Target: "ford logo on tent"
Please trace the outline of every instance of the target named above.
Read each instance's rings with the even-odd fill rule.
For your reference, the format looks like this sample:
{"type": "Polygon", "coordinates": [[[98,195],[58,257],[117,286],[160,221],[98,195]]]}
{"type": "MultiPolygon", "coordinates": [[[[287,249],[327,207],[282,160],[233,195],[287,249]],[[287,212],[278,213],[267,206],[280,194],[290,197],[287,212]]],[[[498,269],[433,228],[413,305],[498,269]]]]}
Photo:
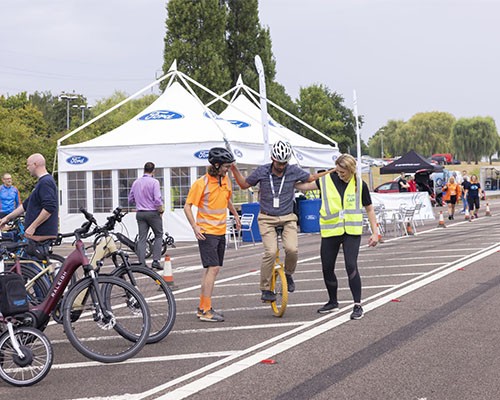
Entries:
{"type": "Polygon", "coordinates": [[[245,128],[250,126],[250,124],[246,122],[237,120],[229,120],[227,121],[233,125],[234,125],[238,128],[245,128]]]}
{"type": "Polygon", "coordinates": [[[66,161],[68,164],[75,165],[80,165],[86,163],[88,160],[88,158],[84,156],[79,155],[75,155],[75,156],[68,157],[66,161]]]}
{"type": "Polygon", "coordinates": [[[300,153],[296,151],[295,150],[295,154],[298,160],[301,160],[299,161],[303,160],[303,155],[300,153]]]}
{"type": "Polygon", "coordinates": [[[195,153],[194,152],[194,156],[199,159],[208,159],[209,151],[210,150],[201,150],[195,153]]]}
{"type": "Polygon", "coordinates": [[[240,158],[243,156],[242,152],[240,150],[236,149],[234,149],[234,155],[240,158]]]}
{"type": "Polygon", "coordinates": [[[142,116],[137,119],[139,120],[143,120],[147,121],[152,120],[168,120],[179,119],[185,117],[181,114],[177,113],[173,111],[165,110],[156,110],[158,111],[153,111],[142,116]]]}

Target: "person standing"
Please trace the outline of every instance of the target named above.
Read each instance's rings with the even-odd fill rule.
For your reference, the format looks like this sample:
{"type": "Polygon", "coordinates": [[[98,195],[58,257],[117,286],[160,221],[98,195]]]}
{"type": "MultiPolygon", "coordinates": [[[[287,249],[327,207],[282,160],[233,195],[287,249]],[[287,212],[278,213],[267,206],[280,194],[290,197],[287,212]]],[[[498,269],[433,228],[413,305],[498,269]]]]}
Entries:
{"type": "Polygon", "coordinates": [[[0,219],[0,228],[10,221],[25,213],[25,236],[29,241],[28,252],[32,255],[38,254],[47,255],[52,239],[56,238],[58,233],[58,205],[57,186],[52,176],[47,172],[45,158],[40,153],[36,153],[27,158],[27,168],[31,176],[38,179],[34,189],[28,198],[14,210],[6,216],[0,219]]]}
{"type": "Polygon", "coordinates": [[[145,253],[149,228],[151,228],[154,234],[153,257],[153,261],[151,267],[158,270],[162,269],[159,261],[161,256],[163,228],[163,223],[162,219],[163,211],[163,204],[159,181],[154,178],[155,165],[151,162],[147,162],[144,166],[144,173],[142,177],[133,182],[129,196],[129,202],[136,204],[136,218],[138,226],[138,236],[137,255],[140,263],[146,267],[145,253]]]}
{"type": "Polygon", "coordinates": [[[240,188],[245,189],[259,184],[259,194],[260,212],[258,216],[258,223],[264,249],[264,253],[261,266],[261,274],[260,285],[262,301],[276,301],[276,295],[270,289],[274,268],[274,263],[277,251],[277,234],[275,230],[276,226],[283,226],[282,240],[285,251],[285,271],[287,282],[288,292],[292,292],[296,289],[292,276],[295,271],[298,257],[297,216],[293,212],[294,195],[295,191],[294,186],[298,181],[312,182],[330,171],[327,171],[313,175],[294,165],[288,165],[292,155],[291,145],[280,140],[272,145],[271,158],[272,162],[256,168],[247,178],[243,177],[235,164],[231,169],[240,188]]]}
{"type": "Polygon", "coordinates": [[[184,212],[198,241],[200,255],[204,270],[201,285],[200,303],[197,312],[197,316],[201,321],[214,322],[224,322],[224,316],[213,309],[211,301],[216,277],[223,264],[226,240],[227,209],[234,215],[237,231],[241,228],[240,220],[237,212],[230,200],[232,192],[230,179],[226,175],[235,159],[231,152],[223,148],[216,147],[210,150],[208,158],[210,165],[207,173],[194,182],[188,194],[184,208],[184,212]],[[192,210],[193,205],[198,208],[197,216],[195,220],[192,210]]]}
{"type": "Polygon", "coordinates": [[[299,183],[294,186],[300,190],[307,190],[320,189],[322,202],[320,212],[321,247],[320,252],[324,280],[329,296],[329,301],[316,311],[321,314],[336,311],[340,308],[337,299],[338,282],[334,271],[337,255],[342,244],[349,285],[354,302],[354,306],[350,318],[355,320],[363,318],[363,310],[361,304],[362,285],[357,263],[363,228],[363,217],[361,206],[365,207],[368,217],[372,233],[368,241],[368,246],[376,246],[378,239],[377,223],[368,187],[364,181],[359,183],[356,176],[356,160],[350,154],[342,154],[336,161],[335,171],[314,182],[308,183],[299,183]]]}
{"type": "Polygon", "coordinates": [[[410,176],[408,183],[409,187],[408,192],[417,192],[417,188],[414,176],[410,176]]]}
{"type": "Polygon", "coordinates": [[[461,214],[465,214],[465,211],[468,205],[465,196],[465,188],[466,182],[470,181],[469,180],[469,177],[466,170],[463,170],[462,175],[459,182],[458,182],[461,186],[461,199],[463,203],[463,209],[461,212],[461,214]]]}
{"type": "Polygon", "coordinates": [[[408,190],[410,187],[408,183],[405,178],[405,173],[403,172],[401,172],[399,182],[399,192],[408,192],[408,190]]]}
{"type": "Polygon", "coordinates": [[[448,220],[454,220],[455,205],[459,202],[461,192],[460,185],[455,182],[455,176],[450,176],[448,183],[443,186],[442,190],[443,194],[444,192],[443,199],[447,203],[448,207],[448,220]]]}
{"type": "Polygon", "coordinates": [[[465,188],[465,194],[467,201],[470,213],[471,213],[471,219],[478,218],[478,211],[480,207],[480,199],[482,191],[476,175],[472,174],[469,182],[464,182],[465,188]]]}
{"type": "Polygon", "coordinates": [[[12,176],[8,173],[4,173],[2,177],[3,184],[0,188],[0,218],[2,218],[9,214],[21,205],[19,190],[16,187],[12,185],[12,176]]]}

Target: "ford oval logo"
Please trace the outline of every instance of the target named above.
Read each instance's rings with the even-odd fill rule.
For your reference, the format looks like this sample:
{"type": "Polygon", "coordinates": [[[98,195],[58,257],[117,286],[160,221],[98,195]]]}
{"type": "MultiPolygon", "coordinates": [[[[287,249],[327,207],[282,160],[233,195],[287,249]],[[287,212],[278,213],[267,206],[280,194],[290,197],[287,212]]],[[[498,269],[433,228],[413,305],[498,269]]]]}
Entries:
{"type": "Polygon", "coordinates": [[[238,157],[239,158],[240,158],[244,155],[242,153],[239,149],[233,149],[234,155],[238,157]]]}
{"type": "Polygon", "coordinates": [[[305,218],[307,220],[316,220],[317,218],[316,216],[312,215],[306,215],[305,218]]]}
{"type": "Polygon", "coordinates": [[[68,157],[66,161],[68,164],[75,165],[80,165],[86,163],[88,160],[88,158],[84,156],[79,155],[75,155],[75,156],[68,157]]]}
{"type": "Polygon", "coordinates": [[[333,161],[337,161],[335,160],[339,157],[337,155],[333,155],[332,158],[333,161]]]}
{"type": "Polygon", "coordinates": [[[303,155],[300,153],[296,151],[295,150],[295,154],[298,160],[302,161],[303,159],[303,155]]]}
{"type": "Polygon", "coordinates": [[[270,119],[268,122],[270,126],[279,128],[283,128],[284,127],[275,121],[270,119]]]}
{"type": "Polygon", "coordinates": [[[210,150],[201,150],[195,153],[194,152],[194,156],[199,159],[208,159],[209,151],[210,150]]]}
{"type": "Polygon", "coordinates": [[[153,120],[168,120],[179,119],[184,117],[183,115],[173,111],[167,110],[156,110],[158,111],[153,111],[146,114],[138,118],[138,120],[148,121],[153,120]]]}
{"type": "Polygon", "coordinates": [[[227,121],[238,128],[245,128],[250,126],[250,124],[246,122],[237,120],[229,120],[227,121]]]}

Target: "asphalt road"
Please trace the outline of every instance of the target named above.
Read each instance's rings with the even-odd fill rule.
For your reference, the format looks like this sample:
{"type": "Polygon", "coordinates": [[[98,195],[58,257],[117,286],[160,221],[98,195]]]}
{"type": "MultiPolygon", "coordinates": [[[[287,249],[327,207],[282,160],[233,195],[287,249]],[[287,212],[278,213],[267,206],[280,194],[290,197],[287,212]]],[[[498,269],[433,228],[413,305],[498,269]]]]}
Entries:
{"type": "Polygon", "coordinates": [[[196,318],[201,270],[197,247],[184,242],[171,252],[176,289],[177,318],[173,331],[160,343],[146,346],[135,358],[119,364],[100,364],[84,358],[68,343],[61,325],[52,324],[45,330],[55,350],[54,366],[46,378],[34,387],[14,388],[0,381],[0,397],[8,399],[88,399],[101,398],[124,399],[178,399],[188,397],[194,399],[444,399],[495,399],[499,397],[500,346],[498,342],[500,297],[500,201],[490,203],[493,216],[467,222],[457,216],[455,221],[446,221],[447,229],[436,228],[437,221],[420,226],[417,235],[403,238],[386,237],[384,242],[375,248],[362,247],[359,260],[363,289],[364,318],[358,321],[349,321],[352,304],[341,253],[337,262],[339,285],[340,312],[323,316],[315,311],[327,301],[319,257],[319,234],[299,234],[299,262],[295,278],[297,290],[289,296],[289,305],[283,318],[274,318],[269,305],[261,303],[258,283],[262,245],[246,244],[237,250],[231,247],[226,252],[225,264],[218,278],[213,299],[214,308],[224,313],[226,321],[222,323],[201,322],[196,318]]]}

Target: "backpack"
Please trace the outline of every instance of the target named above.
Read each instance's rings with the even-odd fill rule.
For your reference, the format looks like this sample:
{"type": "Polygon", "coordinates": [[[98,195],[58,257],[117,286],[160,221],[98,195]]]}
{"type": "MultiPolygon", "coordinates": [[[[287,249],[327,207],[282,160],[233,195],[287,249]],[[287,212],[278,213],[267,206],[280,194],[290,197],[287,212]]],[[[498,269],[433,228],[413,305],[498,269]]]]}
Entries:
{"type": "Polygon", "coordinates": [[[29,303],[27,293],[25,286],[24,279],[19,274],[11,272],[0,273],[0,310],[4,317],[22,313],[29,311],[29,303]]]}

